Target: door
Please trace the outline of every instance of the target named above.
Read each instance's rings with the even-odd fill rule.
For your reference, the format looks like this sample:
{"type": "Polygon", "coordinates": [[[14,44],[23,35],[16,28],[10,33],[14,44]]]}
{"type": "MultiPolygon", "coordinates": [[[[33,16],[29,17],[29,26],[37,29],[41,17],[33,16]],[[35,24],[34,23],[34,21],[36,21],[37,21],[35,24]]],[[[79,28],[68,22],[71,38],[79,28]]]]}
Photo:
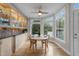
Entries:
{"type": "Polygon", "coordinates": [[[40,24],[33,24],[32,27],[32,34],[36,34],[40,35],[40,24]]]}
{"type": "Polygon", "coordinates": [[[73,25],[74,23],[73,27],[74,25],[74,32],[73,30],[74,34],[73,45],[73,53],[75,56],[79,56],[79,10],[75,10],[77,11],[74,11],[74,20],[73,25]]]}

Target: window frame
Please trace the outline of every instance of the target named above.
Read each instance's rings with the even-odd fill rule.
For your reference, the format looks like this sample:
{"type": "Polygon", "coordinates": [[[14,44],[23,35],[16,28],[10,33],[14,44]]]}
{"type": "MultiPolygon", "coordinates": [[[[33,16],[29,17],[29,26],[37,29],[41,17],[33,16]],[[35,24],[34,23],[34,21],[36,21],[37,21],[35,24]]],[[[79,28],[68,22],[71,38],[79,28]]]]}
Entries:
{"type": "MultiPolygon", "coordinates": [[[[51,27],[52,37],[54,37],[54,31],[53,33],[54,29],[53,31],[54,25],[53,27],[54,23],[54,17],[52,16],[44,19],[47,19],[45,20],[44,21],[44,36],[45,34],[45,24],[48,23],[50,24],[50,22],[52,26],[51,27]],[[48,20],[51,19],[53,20],[48,20]]],[[[50,35],[50,37],[51,37],[51,36],[50,35]]]]}
{"type": "Polygon", "coordinates": [[[66,22],[66,7],[65,6],[59,10],[55,15],[55,39],[56,39],[62,42],[64,42],[65,43],[65,36],[66,34],[65,34],[66,29],[65,28],[66,25],[65,25],[65,22],[66,22]],[[56,30],[57,30],[57,24],[56,24],[57,22],[56,21],[58,19],[59,22],[59,19],[61,19],[62,17],[64,17],[64,28],[63,28],[63,33],[64,33],[63,37],[64,36],[63,39],[59,38],[56,36],[57,33],[56,33],[56,30]],[[58,16],[58,13],[62,12],[62,10],[64,10],[64,13],[65,13],[64,16],[60,17],[58,16]],[[57,17],[59,17],[59,19],[57,17]]]}

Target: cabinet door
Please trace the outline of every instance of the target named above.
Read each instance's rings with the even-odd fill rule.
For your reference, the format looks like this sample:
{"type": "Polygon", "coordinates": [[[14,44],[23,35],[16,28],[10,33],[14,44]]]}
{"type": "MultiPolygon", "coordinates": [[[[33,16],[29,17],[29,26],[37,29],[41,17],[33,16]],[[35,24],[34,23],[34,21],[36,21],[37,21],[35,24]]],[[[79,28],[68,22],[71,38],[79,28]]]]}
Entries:
{"type": "Polygon", "coordinates": [[[10,37],[11,38],[2,39],[1,42],[1,55],[3,56],[7,56],[12,55],[12,38],[10,37]]]}

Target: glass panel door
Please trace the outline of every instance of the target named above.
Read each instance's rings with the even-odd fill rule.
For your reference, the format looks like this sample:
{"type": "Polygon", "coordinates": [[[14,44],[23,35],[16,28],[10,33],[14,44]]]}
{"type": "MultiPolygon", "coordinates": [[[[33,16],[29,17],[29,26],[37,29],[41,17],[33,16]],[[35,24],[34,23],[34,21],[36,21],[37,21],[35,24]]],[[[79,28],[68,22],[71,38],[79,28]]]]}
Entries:
{"type": "Polygon", "coordinates": [[[32,33],[33,35],[36,34],[40,35],[40,24],[33,24],[32,27],[32,33]]]}

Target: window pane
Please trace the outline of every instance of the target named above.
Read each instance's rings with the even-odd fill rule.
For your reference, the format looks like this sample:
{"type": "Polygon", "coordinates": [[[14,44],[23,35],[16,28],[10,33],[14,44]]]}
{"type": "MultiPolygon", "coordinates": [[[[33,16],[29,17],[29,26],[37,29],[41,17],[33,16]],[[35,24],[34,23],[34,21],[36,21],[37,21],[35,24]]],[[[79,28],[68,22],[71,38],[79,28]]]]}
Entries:
{"type": "Polygon", "coordinates": [[[62,9],[62,10],[57,13],[55,17],[56,21],[56,37],[60,39],[64,40],[64,26],[65,14],[65,8],[62,9]]]}
{"type": "Polygon", "coordinates": [[[74,3],[73,6],[74,9],[79,9],[79,3],[74,3]]]}
{"type": "Polygon", "coordinates": [[[44,33],[45,35],[49,35],[51,38],[53,35],[53,30],[52,32],[53,24],[53,17],[50,17],[44,20],[44,33]]]}

